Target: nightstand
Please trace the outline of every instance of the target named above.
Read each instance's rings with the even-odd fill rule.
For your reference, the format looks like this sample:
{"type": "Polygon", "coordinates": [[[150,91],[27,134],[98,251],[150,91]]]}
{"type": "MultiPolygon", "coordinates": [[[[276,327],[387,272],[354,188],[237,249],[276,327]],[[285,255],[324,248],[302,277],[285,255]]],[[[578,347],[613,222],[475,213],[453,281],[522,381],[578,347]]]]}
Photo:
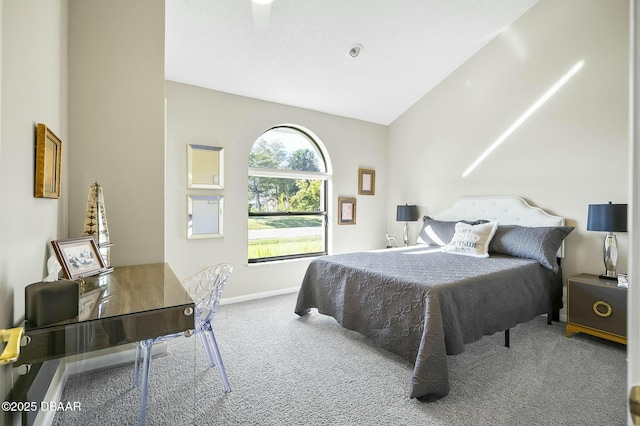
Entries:
{"type": "Polygon", "coordinates": [[[586,274],[581,274],[568,278],[567,283],[567,314],[566,337],[570,337],[572,332],[581,332],[627,345],[627,288],[617,286],[617,281],[602,279],[596,275],[586,274]]]}

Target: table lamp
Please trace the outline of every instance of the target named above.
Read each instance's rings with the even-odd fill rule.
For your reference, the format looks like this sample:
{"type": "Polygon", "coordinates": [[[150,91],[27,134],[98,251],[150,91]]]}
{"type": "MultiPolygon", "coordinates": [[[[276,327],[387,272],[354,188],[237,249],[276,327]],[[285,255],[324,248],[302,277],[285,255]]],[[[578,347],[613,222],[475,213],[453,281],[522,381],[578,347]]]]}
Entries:
{"type": "Polygon", "coordinates": [[[607,232],[604,240],[603,255],[606,272],[599,278],[617,280],[617,261],[618,257],[617,238],[613,232],[627,232],[627,204],[612,204],[610,201],[609,204],[589,204],[587,230],[607,232]]]}
{"type": "Polygon", "coordinates": [[[416,221],[419,217],[417,207],[416,205],[397,205],[397,214],[396,221],[405,221],[404,228],[403,238],[404,242],[404,246],[409,246],[409,221],[416,221]]]}

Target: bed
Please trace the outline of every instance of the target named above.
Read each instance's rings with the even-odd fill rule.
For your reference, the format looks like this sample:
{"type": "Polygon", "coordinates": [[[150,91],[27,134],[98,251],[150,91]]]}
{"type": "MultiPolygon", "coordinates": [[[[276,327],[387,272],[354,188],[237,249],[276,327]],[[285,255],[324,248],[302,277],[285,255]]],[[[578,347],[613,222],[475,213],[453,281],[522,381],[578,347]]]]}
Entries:
{"type": "Polygon", "coordinates": [[[313,307],[321,314],[332,316],[341,326],[365,335],[377,345],[415,363],[408,396],[424,401],[432,401],[445,397],[449,392],[447,356],[462,353],[466,344],[479,340],[482,336],[504,331],[539,315],[557,312],[562,306],[562,274],[558,259],[563,256],[563,241],[573,228],[564,226],[564,218],[551,215],[517,197],[472,197],[459,200],[450,208],[432,218],[425,216],[418,240],[421,244],[403,248],[326,256],[314,259],[309,265],[299,291],[295,311],[300,316],[307,315],[313,307]],[[468,246],[483,245],[478,253],[464,253],[468,246]],[[483,231],[486,239],[478,238],[483,231]]]}

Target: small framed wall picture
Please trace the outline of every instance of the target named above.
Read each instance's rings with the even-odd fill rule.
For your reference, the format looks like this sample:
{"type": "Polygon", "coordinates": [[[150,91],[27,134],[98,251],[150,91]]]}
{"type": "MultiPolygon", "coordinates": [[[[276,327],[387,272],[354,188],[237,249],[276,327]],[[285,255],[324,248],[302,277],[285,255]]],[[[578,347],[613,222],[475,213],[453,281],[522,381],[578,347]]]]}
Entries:
{"type": "Polygon", "coordinates": [[[62,150],[62,141],[44,124],[40,123],[37,125],[36,140],[36,156],[34,197],[39,198],[60,198],[61,188],[61,172],[62,150]]]}
{"type": "Polygon", "coordinates": [[[224,196],[202,195],[187,195],[187,213],[188,217],[187,222],[187,239],[223,238],[223,205],[224,196]]]}
{"type": "Polygon", "coordinates": [[[357,201],[356,198],[344,197],[338,197],[338,224],[343,225],[356,224],[356,205],[357,201]]]}
{"type": "Polygon", "coordinates": [[[222,147],[194,144],[187,144],[187,187],[194,189],[224,189],[224,150],[222,147]]]}
{"type": "Polygon", "coordinates": [[[106,270],[107,266],[99,251],[97,244],[92,236],[82,237],[63,240],[56,240],[51,242],[52,246],[65,275],[69,280],[73,280],[98,274],[106,270]]]}
{"type": "Polygon", "coordinates": [[[358,195],[375,195],[375,170],[369,169],[364,169],[360,168],[358,172],[358,195]]]}

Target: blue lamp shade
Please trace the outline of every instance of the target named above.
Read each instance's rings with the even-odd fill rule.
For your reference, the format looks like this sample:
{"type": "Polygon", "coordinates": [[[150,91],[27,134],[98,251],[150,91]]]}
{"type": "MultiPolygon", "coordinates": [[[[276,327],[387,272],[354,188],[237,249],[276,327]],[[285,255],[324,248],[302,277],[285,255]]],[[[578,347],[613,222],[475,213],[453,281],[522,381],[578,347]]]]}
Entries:
{"type": "Polygon", "coordinates": [[[397,205],[397,213],[396,220],[401,222],[416,221],[419,219],[418,210],[416,205],[408,205],[397,205]]]}
{"type": "Polygon", "coordinates": [[[592,231],[617,232],[627,232],[627,204],[612,204],[610,201],[609,204],[589,204],[587,230],[592,231]]]}

